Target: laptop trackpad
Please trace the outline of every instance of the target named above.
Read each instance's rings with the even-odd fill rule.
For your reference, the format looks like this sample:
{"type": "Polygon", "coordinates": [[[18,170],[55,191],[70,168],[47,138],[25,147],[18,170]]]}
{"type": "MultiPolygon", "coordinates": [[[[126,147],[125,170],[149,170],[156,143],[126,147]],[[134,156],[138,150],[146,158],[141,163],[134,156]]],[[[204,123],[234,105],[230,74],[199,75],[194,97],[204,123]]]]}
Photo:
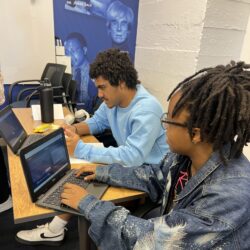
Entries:
{"type": "Polygon", "coordinates": [[[90,182],[86,189],[88,193],[93,195],[97,198],[99,199],[101,198],[108,187],[108,185],[103,183],[97,182],[90,182]]]}

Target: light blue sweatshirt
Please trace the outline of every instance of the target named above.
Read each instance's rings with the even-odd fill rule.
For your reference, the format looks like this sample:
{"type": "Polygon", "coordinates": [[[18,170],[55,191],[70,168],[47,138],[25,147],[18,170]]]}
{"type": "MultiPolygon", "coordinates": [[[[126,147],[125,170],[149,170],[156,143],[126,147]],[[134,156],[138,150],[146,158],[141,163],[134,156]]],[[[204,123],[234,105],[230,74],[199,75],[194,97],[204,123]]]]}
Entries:
{"type": "Polygon", "coordinates": [[[118,106],[110,108],[103,102],[95,113],[94,116],[86,121],[89,127],[91,134],[97,134],[102,132],[106,129],[111,129],[113,135],[118,145],[117,149],[114,147],[102,148],[93,146],[79,141],[75,149],[74,153],[76,157],[88,160],[92,162],[111,164],[112,163],[119,163],[128,167],[135,166],[139,166],[144,163],[151,164],[157,164],[169,150],[168,146],[166,143],[166,136],[165,132],[161,126],[160,119],[163,112],[162,107],[155,97],[148,93],[142,85],[138,83],[136,95],[127,108],[122,108],[118,106]]]}

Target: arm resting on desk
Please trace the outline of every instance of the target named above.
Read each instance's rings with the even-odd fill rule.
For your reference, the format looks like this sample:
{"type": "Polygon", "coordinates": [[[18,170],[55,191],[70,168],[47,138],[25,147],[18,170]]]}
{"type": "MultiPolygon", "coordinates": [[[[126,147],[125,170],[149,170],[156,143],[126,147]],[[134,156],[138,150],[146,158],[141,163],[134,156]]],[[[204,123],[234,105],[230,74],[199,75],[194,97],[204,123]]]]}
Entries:
{"type": "Polygon", "coordinates": [[[130,215],[128,210],[120,206],[115,206],[114,203],[101,201],[91,195],[87,195],[79,204],[79,208],[81,212],[91,223],[89,234],[96,244],[100,249],[133,249],[133,247],[138,238],[150,231],[153,231],[154,226],[152,222],[139,218],[130,215]]]}
{"type": "MultiPolygon", "coordinates": [[[[206,184],[198,186],[194,186],[194,190],[192,194],[188,194],[181,200],[177,201],[169,213],[152,220],[147,220],[135,217],[130,215],[129,211],[122,207],[116,206],[109,202],[100,201],[90,194],[80,201],[78,207],[81,212],[91,223],[89,233],[91,237],[101,249],[133,249],[136,245],[135,249],[170,249],[174,246],[179,249],[200,249],[205,250],[218,248],[229,249],[237,249],[238,244],[244,244],[244,240],[235,240],[235,235],[240,236],[241,229],[246,226],[246,217],[249,218],[249,214],[247,209],[249,198],[249,192],[246,190],[241,190],[241,199],[236,199],[232,200],[232,194],[237,191],[234,185],[229,185],[232,179],[222,175],[214,181],[206,180],[206,184]],[[238,204],[243,201],[243,206],[238,204]]],[[[106,167],[100,167],[96,172],[98,180],[119,186],[136,187],[135,182],[139,182],[143,187],[138,189],[147,191],[152,198],[160,198],[160,188],[166,178],[167,168],[174,169],[176,161],[172,161],[171,157],[166,157],[162,165],[156,166],[143,166],[135,169],[127,168],[125,169],[121,166],[116,164],[106,167]]],[[[248,183],[250,177],[237,176],[236,180],[240,183],[248,183]]],[[[249,245],[245,245],[247,250],[249,245]]]]}
{"type": "Polygon", "coordinates": [[[92,162],[109,164],[118,163],[130,167],[142,165],[145,161],[152,163],[158,163],[161,156],[168,151],[168,147],[166,144],[161,146],[163,137],[159,116],[153,112],[142,111],[133,113],[129,119],[124,119],[124,129],[121,129],[117,124],[114,114],[109,114],[106,107],[103,103],[95,113],[94,116],[86,121],[89,127],[90,133],[94,135],[102,132],[106,129],[111,128],[112,133],[119,147],[98,148],[91,145],[88,145],[80,141],[76,146],[74,153],[75,157],[85,159],[92,162]],[[113,117],[109,122],[107,116],[113,117]]]}
{"type": "MultiPolygon", "coordinates": [[[[150,221],[135,217],[130,215],[130,212],[121,206],[115,206],[114,203],[101,201],[91,195],[87,195],[84,199],[81,200],[78,207],[81,212],[91,223],[89,233],[91,237],[100,249],[132,249],[138,238],[143,236],[154,229],[154,224],[150,221]]],[[[96,172],[96,179],[114,186],[121,186],[140,190],[148,193],[151,199],[155,201],[159,200],[161,198],[165,182],[168,169],[162,168],[162,164],[156,165],[145,165],[133,168],[126,168],[118,164],[111,164],[113,165],[97,167],[96,172]]]]}
{"type": "MultiPolygon", "coordinates": [[[[200,209],[194,210],[191,206],[181,209],[175,209],[167,215],[150,220],[138,218],[130,215],[129,211],[122,207],[113,205],[111,202],[106,202],[98,200],[93,195],[89,195],[79,203],[79,208],[85,217],[90,221],[91,225],[89,231],[89,235],[100,249],[138,250],[147,249],[170,249],[174,246],[178,249],[200,249],[205,250],[214,249],[215,246],[227,247],[223,249],[235,249],[237,248],[233,241],[232,234],[238,225],[232,225],[227,221],[219,220],[217,215],[221,213],[224,208],[217,207],[216,213],[210,209],[207,209],[207,204],[202,204],[203,201],[199,202],[204,206],[200,209]]],[[[244,217],[243,208],[238,217],[240,222],[240,216],[244,217]]],[[[217,202],[222,202],[218,198],[217,202]]],[[[212,202],[213,198],[208,201],[212,202]]]]}
{"type": "Polygon", "coordinates": [[[106,183],[112,186],[124,187],[126,188],[139,190],[147,193],[151,199],[151,200],[155,202],[159,200],[162,196],[166,182],[168,172],[168,168],[164,168],[162,164],[148,165],[143,165],[139,167],[135,167],[127,168],[119,164],[114,164],[107,166],[101,166],[96,168],[96,180],[106,183]]]}

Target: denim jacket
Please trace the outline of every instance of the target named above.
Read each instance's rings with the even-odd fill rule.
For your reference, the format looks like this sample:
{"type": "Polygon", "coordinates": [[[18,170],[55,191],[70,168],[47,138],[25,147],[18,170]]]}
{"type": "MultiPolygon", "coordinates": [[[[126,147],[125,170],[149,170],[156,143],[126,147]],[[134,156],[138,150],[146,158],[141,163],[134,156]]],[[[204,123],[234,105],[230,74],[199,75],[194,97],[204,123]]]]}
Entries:
{"type": "Polygon", "coordinates": [[[79,204],[80,211],[91,223],[89,234],[99,248],[106,250],[141,249],[145,250],[150,249],[224,249],[250,249],[250,164],[244,155],[228,161],[227,166],[223,164],[217,151],[215,152],[199,171],[188,181],[184,188],[175,199],[171,210],[166,214],[166,207],[168,199],[168,192],[172,184],[173,176],[177,174],[180,157],[170,152],[159,165],[145,165],[134,168],[125,168],[117,164],[97,168],[96,179],[114,186],[121,186],[141,190],[147,193],[152,201],[161,201],[163,215],[158,218],[147,220],[132,216],[129,211],[122,207],[116,206],[110,202],[101,201],[88,194],[79,204]]]}

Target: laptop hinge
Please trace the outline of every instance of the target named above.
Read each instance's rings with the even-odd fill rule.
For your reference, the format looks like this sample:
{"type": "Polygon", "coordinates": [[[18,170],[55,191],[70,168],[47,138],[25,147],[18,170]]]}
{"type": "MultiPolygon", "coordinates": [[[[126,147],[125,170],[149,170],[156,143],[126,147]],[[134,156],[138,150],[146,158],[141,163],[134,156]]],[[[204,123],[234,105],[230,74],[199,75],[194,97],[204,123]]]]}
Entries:
{"type": "Polygon", "coordinates": [[[42,199],[45,195],[46,194],[41,194],[38,198],[38,200],[42,199]]]}

